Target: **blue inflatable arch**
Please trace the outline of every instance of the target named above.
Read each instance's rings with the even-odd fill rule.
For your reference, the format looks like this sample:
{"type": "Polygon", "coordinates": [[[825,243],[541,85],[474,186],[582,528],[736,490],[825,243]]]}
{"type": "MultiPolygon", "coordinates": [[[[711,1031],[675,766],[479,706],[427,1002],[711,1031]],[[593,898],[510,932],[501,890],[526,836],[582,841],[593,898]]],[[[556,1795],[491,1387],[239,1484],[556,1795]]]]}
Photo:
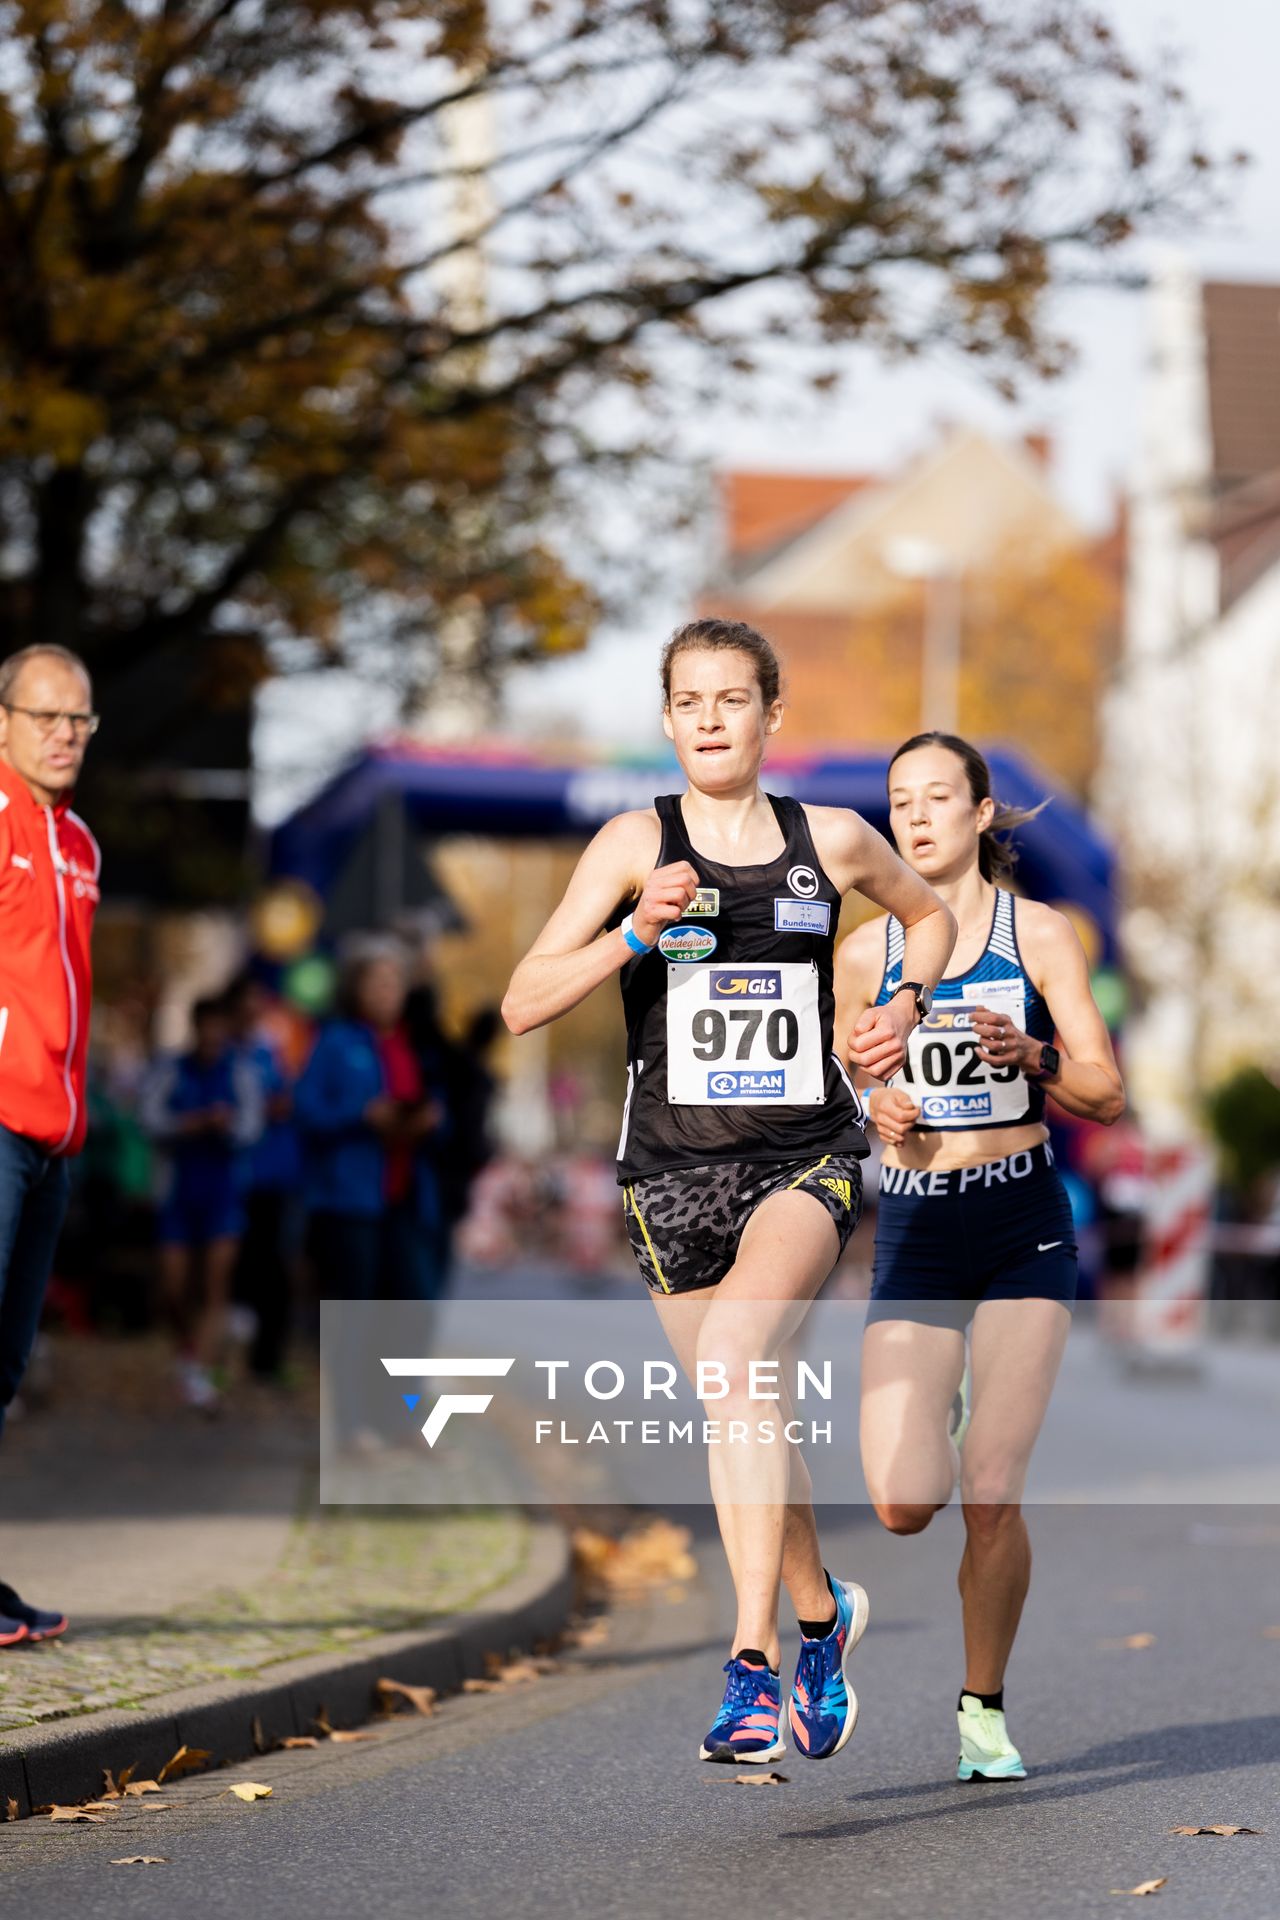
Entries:
{"type": "MultiPolygon", "coordinates": [[[[351,849],[389,799],[399,798],[407,824],[420,835],[477,834],[503,838],[586,838],[616,812],[650,805],[656,793],[680,790],[683,781],[673,757],[570,762],[540,758],[514,749],[438,750],[395,739],[370,748],[342,769],[317,795],[279,826],[272,837],[270,865],[273,876],[296,875],[325,895],[351,849]]],[[[1073,799],[1054,793],[1053,782],[1010,749],[988,750],[995,791],[1001,800],[1016,807],[1033,806],[1052,795],[1051,805],[1017,831],[1019,887],[1035,898],[1081,906],[1098,925],[1107,962],[1115,958],[1114,854],[1095,824],[1073,799]]],[[[885,754],[851,757],[771,756],[763,778],[766,787],[810,803],[853,808],[888,835],[885,754]]]]}

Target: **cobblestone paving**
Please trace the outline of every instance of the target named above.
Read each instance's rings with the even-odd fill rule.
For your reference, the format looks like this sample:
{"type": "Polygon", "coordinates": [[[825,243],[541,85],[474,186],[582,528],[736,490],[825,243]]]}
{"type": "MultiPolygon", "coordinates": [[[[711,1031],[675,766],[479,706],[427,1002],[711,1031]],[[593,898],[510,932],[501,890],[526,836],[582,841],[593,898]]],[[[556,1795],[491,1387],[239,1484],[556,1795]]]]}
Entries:
{"type": "Polygon", "coordinates": [[[320,1508],[316,1503],[314,1378],[284,1396],[238,1388],[225,1423],[201,1425],[172,1405],[167,1348],[152,1343],[63,1340],[53,1348],[51,1401],[7,1434],[0,1469],[0,1569],[40,1604],[65,1605],[73,1626],[60,1641],[0,1649],[0,1732],[101,1708],[138,1706],[150,1696],[193,1685],[242,1676],[271,1663],[335,1649],[377,1634],[412,1629],[469,1605],[518,1570],[527,1547],[527,1523],[510,1510],[320,1508]]]}
{"type": "Polygon", "coordinates": [[[519,1516],[501,1511],[375,1516],[337,1511],[297,1523],[278,1568],[252,1593],[218,1588],[158,1619],[141,1617],[84,1623],[62,1640],[7,1649],[0,1656],[0,1731],[104,1707],[136,1707],[151,1695],[208,1681],[236,1678],[274,1662],[340,1648],[373,1635],[412,1628],[465,1606],[516,1572],[525,1549],[525,1525],[519,1516]]]}

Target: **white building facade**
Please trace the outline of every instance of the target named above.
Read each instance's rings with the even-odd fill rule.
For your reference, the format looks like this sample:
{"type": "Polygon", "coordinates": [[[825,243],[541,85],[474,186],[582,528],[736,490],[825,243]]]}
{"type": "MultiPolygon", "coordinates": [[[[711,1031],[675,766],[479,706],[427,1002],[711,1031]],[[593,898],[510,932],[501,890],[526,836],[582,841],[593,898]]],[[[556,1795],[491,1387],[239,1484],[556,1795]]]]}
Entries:
{"type": "Polygon", "coordinates": [[[1204,284],[1173,262],[1153,286],[1140,448],[1130,493],[1125,636],[1119,671],[1106,708],[1096,808],[1119,845],[1124,898],[1120,933],[1139,1001],[1128,1031],[1126,1067],[1136,1107],[1155,1136],[1173,1140],[1198,1130],[1203,1093],[1246,1061],[1280,1070],[1280,287],[1204,284]]]}

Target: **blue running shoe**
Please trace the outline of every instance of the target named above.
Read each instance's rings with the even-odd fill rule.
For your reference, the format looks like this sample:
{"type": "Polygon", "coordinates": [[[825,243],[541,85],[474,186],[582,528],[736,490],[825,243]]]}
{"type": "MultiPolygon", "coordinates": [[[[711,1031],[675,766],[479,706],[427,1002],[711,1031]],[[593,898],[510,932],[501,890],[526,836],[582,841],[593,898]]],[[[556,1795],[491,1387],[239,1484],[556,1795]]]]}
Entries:
{"type": "Polygon", "coordinates": [[[779,1735],[781,1700],[779,1677],[765,1665],[753,1665],[736,1655],[723,1668],[728,1677],[722,1705],[698,1753],[701,1760],[735,1763],[761,1763],[773,1760],[785,1753],[785,1743],[779,1735]]]}
{"type": "Polygon", "coordinates": [[[33,1642],[59,1637],[66,1630],[68,1623],[66,1616],[58,1612],[37,1608],[24,1602],[10,1586],[0,1583],[0,1630],[0,1644],[7,1644],[24,1637],[33,1642]],[[15,1626],[22,1626],[26,1633],[18,1634],[13,1631],[15,1626]]]}
{"type": "Polygon", "coordinates": [[[841,1749],[852,1735],[858,1716],[858,1700],[846,1677],[849,1659],[865,1631],[870,1614],[866,1592],[856,1583],[834,1580],[828,1577],[837,1608],[836,1619],[827,1636],[817,1639],[803,1638],[789,1705],[789,1722],[799,1750],[811,1759],[831,1757],[841,1749]]]}

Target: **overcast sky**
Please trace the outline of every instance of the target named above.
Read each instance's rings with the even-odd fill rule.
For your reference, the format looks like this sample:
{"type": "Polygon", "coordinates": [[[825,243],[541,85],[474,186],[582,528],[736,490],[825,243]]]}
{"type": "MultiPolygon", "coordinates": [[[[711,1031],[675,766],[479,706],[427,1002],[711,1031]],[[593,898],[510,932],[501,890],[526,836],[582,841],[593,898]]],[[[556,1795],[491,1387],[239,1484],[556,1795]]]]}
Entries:
{"type": "MultiPolygon", "coordinates": [[[[942,420],[974,422],[1002,434],[1043,427],[1055,440],[1055,479],[1069,506],[1090,526],[1109,521],[1116,488],[1122,485],[1134,449],[1144,332],[1142,295],[1078,291],[1057,298],[1054,319],[1076,344],[1079,362],[1069,378],[1039,388],[1016,410],[992,397],[975,379],[935,364],[889,372],[870,355],[853,354],[843,394],[809,409],[808,418],[751,418],[724,411],[689,432],[690,452],[699,457],[720,446],[719,464],[784,469],[795,465],[799,443],[805,467],[875,471],[893,466],[926,444],[942,420]]],[[[1231,212],[1213,227],[1189,238],[1185,251],[1208,277],[1280,280],[1280,125],[1275,81],[1280,69],[1280,10],[1251,0],[1111,0],[1106,9],[1135,55],[1145,60],[1176,45],[1187,52],[1183,73],[1215,150],[1243,148],[1255,157],[1249,172],[1233,180],[1231,212]]],[[[635,698],[635,678],[651,688],[658,644],[684,610],[675,596],[620,632],[599,635],[585,656],[520,676],[507,697],[509,725],[544,725],[562,713],[577,716],[589,737],[602,743],[640,745],[658,739],[655,703],[635,698]]],[[[1156,256],[1146,248],[1137,256],[1148,265],[1156,256]]]]}
{"type": "MultiPolygon", "coordinates": [[[[1077,290],[1057,297],[1053,319],[1075,342],[1079,361],[1070,377],[1033,391],[1017,409],[997,400],[975,378],[936,363],[888,371],[869,354],[850,353],[844,391],[819,403],[799,392],[773,411],[751,417],[725,407],[688,425],[689,458],[765,468],[890,469],[927,444],[942,421],[968,421],[1002,434],[1045,429],[1056,444],[1055,478],[1067,503],[1090,526],[1106,523],[1134,451],[1144,332],[1142,295],[1077,290]]],[[[1211,227],[1186,238],[1185,251],[1208,277],[1280,280],[1280,119],[1275,80],[1280,68],[1280,9],[1245,0],[1109,0],[1108,12],[1135,55],[1145,62],[1174,46],[1186,51],[1183,73],[1215,151],[1243,148],[1255,157],[1251,170],[1233,180],[1230,210],[1211,227]]],[[[654,671],[658,646],[687,604],[678,582],[619,631],[600,633],[584,655],[518,676],[508,689],[504,726],[510,732],[546,731],[563,717],[600,745],[646,746],[660,739],[654,671]]],[[[384,710],[374,690],[329,685],[314,702],[303,687],[277,685],[268,692],[258,746],[264,758],[281,762],[296,754],[297,720],[305,710],[309,761],[337,760],[382,723],[384,710]]],[[[265,814],[302,796],[294,783],[275,778],[267,784],[265,814]]],[[[1156,256],[1145,248],[1137,260],[1150,265],[1156,256]]]]}

